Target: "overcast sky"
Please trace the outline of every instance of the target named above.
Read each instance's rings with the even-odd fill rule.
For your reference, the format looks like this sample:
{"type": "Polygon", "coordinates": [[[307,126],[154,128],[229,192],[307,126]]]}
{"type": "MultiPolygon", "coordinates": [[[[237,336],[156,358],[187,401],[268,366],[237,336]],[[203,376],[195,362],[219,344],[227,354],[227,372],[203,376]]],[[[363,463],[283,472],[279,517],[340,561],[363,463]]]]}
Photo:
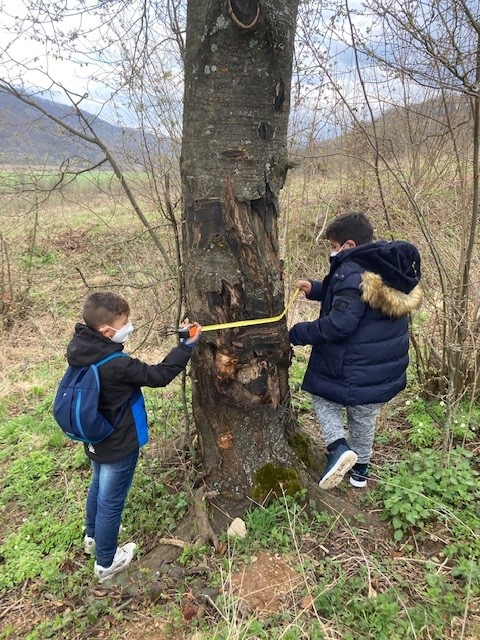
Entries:
{"type": "MultiPolygon", "coordinates": [[[[45,26],[43,32],[39,34],[43,42],[21,33],[17,35],[13,27],[20,24],[26,13],[23,0],[0,0],[1,13],[0,18],[0,77],[6,78],[17,85],[22,83],[27,87],[37,87],[50,90],[53,81],[67,90],[80,95],[89,94],[82,102],[82,108],[93,113],[101,113],[102,117],[112,122],[117,121],[118,114],[111,106],[111,91],[105,83],[96,79],[105,77],[109,70],[106,62],[99,63],[78,53],[75,54],[75,60],[68,59],[64,49],[60,49],[52,43],[54,34],[52,26],[45,26]],[[45,42],[49,37],[53,38],[51,42],[45,42]]],[[[313,2],[309,16],[311,47],[318,52],[328,47],[328,57],[335,71],[335,82],[341,83],[347,93],[351,94],[352,101],[359,99],[358,90],[351,76],[352,52],[346,44],[336,40],[326,37],[322,23],[328,22],[329,16],[327,11],[320,12],[321,3],[313,2]]],[[[92,12],[67,18],[53,26],[63,34],[79,29],[90,33],[88,39],[77,38],[74,42],[76,47],[81,50],[106,39],[98,19],[92,12]]],[[[323,83],[323,99],[328,100],[327,82],[317,60],[311,59],[313,70],[317,64],[317,71],[310,70],[309,85],[305,85],[302,109],[309,109],[307,96],[313,96],[313,100],[319,103],[315,93],[323,83]]],[[[352,16],[355,23],[360,29],[368,25],[368,18],[361,14],[352,16]]],[[[53,100],[66,101],[57,85],[50,95],[53,100]]],[[[127,108],[122,114],[122,119],[126,119],[129,125],[135,124],[127,108]]],[[[349,0],[350,9],[360,9],[361,0],[349,0]]],[[[44,0],[44,6],[48,8],[50,0],[44,0]]],[[[22,29],[27,25],[31,28],[31,23],[23,23],[22,29]]],[[[68,6],[73,6],[75,0],[71,0],[68,6]]],[[[117,104],[122,102],[117,95],[117,104]]],[[[303,26],[299,20],[299,31],[303,26]]]]}
{"type": "MultiPolygon", "coordinates": [[[[110,93],[103,83],[95,80],[97,76],[105,73],[105,66],[96,64],[93,60],[79,54],[73,59],[57,48],[51,42],[41,41],[23,33],[16,33],[15,27],[26,14],[25,6],[21,0],[0,0],[0,76],[16,84],[22,84],[26,87],[37,87],[43,89],[51,89],[53,81],[71,92],[81,95],[88,94],[88,98],[81,104],[85,110],[97,112],[110,93]]],[[[61,27],[64,32],[80,27],[84,29],[98,26],[94,17],[86,14],[62,21],[61,27]]],[[[64,101],[61,91],[53,89],[52,98],[64,101]]],[[[51,27],[45,26],[43,35],[52,37],[54,33],[51,27]]]]}

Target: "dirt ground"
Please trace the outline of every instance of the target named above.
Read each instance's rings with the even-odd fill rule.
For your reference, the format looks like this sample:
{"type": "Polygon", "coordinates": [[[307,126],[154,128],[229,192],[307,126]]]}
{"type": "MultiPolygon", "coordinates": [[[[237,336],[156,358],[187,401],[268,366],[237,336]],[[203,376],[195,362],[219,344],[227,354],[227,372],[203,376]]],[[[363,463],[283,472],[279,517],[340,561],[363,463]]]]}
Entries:
{"type": "MultiPolygon", "coordinates": [[[[215,566],[198,568],[198,577],[191,568],[187,570],[167,556],[167,561],[149,561],[149,554],[134,562],[131,570],[119,575],[117,583],[109,588],[102,588],[92,583],[91,597],[99,599],[107,597],[111,599],[111,615],[102,614],[97,623],[93,622],[87,633],[71,629],[64,637],[73,640],[83,640],[87,638],[110,639],[114,628],[116,637],[131,640],[208,640],[195,629],[197,620],[211,621],[213,629],[218,617],[213,600],[219,597],[230,603],[229,617],[240,620],[251,615],[260,618],[286,610],[293,611],[310,608],[311,602],[299,600],[298,591],[302,586],[303,576],[298,571],[298,558],[284,556],[263,549],[247,560],[234,572],[222,578],[222,587],[209,595],[203,575],[209,571],[216,570],[215,566]],[[181,601],[182,619],[172,626],[171,620],[164,619],[157,613],[171,602],[178,602],[178,594],[186,590],[181,601]],[[142,569],[152,570],[156,563],[158,569],[152,582],[151,573],[146,583],[142,576],[142,569]],[[191,586],[185,590],[186,584],[191,586]]],[[[44,621],[68,614],[75,598],[63,601],[36,591],[35,583],[29,582],[13,599],[7,596],[0,604],[0,639],[2,629],[15,628],[15,635],[4,635],[10,640],[24,638],[44,621]]],[[[338,539],[338,548],[324,548],[325,553],[339,553],[346,542],[338,539]]],[[[317,547],[317,541],[305,540],[307,553],[309,545],[317,547]]],[[[79,553],[77,563],[83,562],[85,558],[79,553]]]]}
{"type": "MultiPolygon", "coordinates": [[[[233,596],[235,600],[236,613],[240,618],[251,613],[260,616],[293,608],[294,602],[294,590],[300,583],[302,578],[287,562],[282,556],[265,552],[261,552],[252,558],[250,565],[245,565],[235,573],[230,576],[224,585],[224,592],[226,596],[233,596]]],[[[204,636],[194,630],[183,629],[175,632],[170,625],[166,625],[164,621],[145,615],[145,619],[139,619],[125,626],[122,637],[132,640],[205,640],[204,636]]],[[[187,594],[183,607],[184,624],[186,625],[199,614],[199,606],[192,597],[187,594]],[[191,614],[192,618],[188,619],[191,614]]]]}
{"type": "MultiPolygon", "coordinates": [[[[108,588],[100,588],[92,583],[91,597],[98,599],[110,598],[110,614],[104,613],[85,630],[75,630],[75,622],[69,630],[54,637],[78,640],[93,638],[100,640],[122,639],[129,640],[210,640],[198,630],[198,623],[211,625],[213,635],[219,615],[214,603],[220,599],[231,620],[240,622],[249,617],[262,619],[273,614],[289,611],[295,615],[314,609],[313,600],[308,594],[306,571],[299,567],[299,557],[282,555],[263,549],[244,561],[237,570],[226,576],[220,576],[221,588],[210,592],[206,587],[206,574],[219,569],[217,560],[210,566],[187,569],[171,559],[159,564],[152,581],[151,573],[146,582],[141,568],[152,568],[147,555],[134,562],[131,570],[119,576],[118,584],[108,588]],[[179,594],[183,594],[181,598],[181,615],[175,620],[165,618],[160,612],[169,611],[169,603],[178,604],[179,594]]],[[[351,572],[371,554],[380,554],[398,562],[396,571],[408,581],[417,568],[401,551],[392,551],[391,536],[374,510],[369,510],[365,503],[366,490],[355,490],[344,483],[341,487],[334,489],[331,493],[362,508],[365,516],[365,524],[352,529],[341,528],[322,542],[307,536],[302,536],[302,558],[318,559],[329,557],[341,564],[346,573],[351,572]],[[378,525],[372,529],[374,521],[378,525]]],[[[0,639],[17,640],[24,638],[43,621],[66,615],[75,599],[63,601],[36,591],[34,583],[29,583],[12,598],[7,595],[0,603],[0,639]],[[1,635],[9,625],[16,629],[15,635],[1,635]]],[[[461,619],[451,621],[452,629],[448,638],[455,640],[480,640],[480,615],[472,615],[465,629],[461,619]]],[[[379,575],[369,581],[364,596],[370,598],[375,597],[387,586],[379,575]]],[[[438,562],[438,571],[442,571],[442,562],[437,557],[440,547],[433,538],[422,550],[424,556],[438,562]]],[[[329,628],[324,636],[330,640],[342,640],[335,628],[329,628]]],[[[78,562],[83,561],[83,557],[79,555],[78,562]]]]}

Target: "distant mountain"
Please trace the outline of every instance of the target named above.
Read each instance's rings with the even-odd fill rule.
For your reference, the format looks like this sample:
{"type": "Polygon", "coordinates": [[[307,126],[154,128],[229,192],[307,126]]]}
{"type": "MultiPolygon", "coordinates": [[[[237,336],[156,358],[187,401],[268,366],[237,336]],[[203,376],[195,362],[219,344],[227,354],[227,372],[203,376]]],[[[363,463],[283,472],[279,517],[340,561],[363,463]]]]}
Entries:
{"type": "MultiPolygon", "coordinates": [[[[104,157],[100,149],[77,136],[67,131],[36,109],[0,88],[0,166],[35,166],[58,167],[68,160],[71,167],[84,167],[100,161],[104,157]]],[[[128,161],[130,166],[138,162],[142,155],[143,136],[139,130],[131,128],[125,128],[113,125],[95,115],[82,111],[83,115],[104,143],[114,154],[117,162],[124,165],[128,161]]],[[[91,132],[72,107],[40,97],[36,94],[32,99],[46,111],[72,127],[88,136],[91,132]]],[[[158,141],[153,134],[147,134],[147,143],[159,153],[171,155],[171,143],[167,138],[158,141]]]]}

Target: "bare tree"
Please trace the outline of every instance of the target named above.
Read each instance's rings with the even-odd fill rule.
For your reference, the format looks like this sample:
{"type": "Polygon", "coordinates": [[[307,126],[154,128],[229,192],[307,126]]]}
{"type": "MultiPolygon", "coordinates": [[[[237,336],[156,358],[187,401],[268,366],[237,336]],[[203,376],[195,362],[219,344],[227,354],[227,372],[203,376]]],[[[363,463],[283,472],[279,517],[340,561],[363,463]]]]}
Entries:
{"type": "MultiPolygon", "coordinates": [[[[181,170],[185,210],[184,241],[184,269],[189,317],[208,324],[279,315],[284,305],[283,269],[279,256],[277,219],[279,214],[278,195],[287,174],[287,133],[292,60],[297,3],[290,0],[262,2],[230,2],[202,0],[188,3],[183,138],[181,170]]],[[[257,484],[259,470],[269,465],[291,467],[294,458],[287,440],[292,419],[288,381],[290,349],[285,323],[207,332],[193,358],[193,409],[201,443],[203,479],[222,507],[232,514],[243,511],[252,493],[258,497],[264,495],[257,484]]]]}
{"type": "MultiPolygon", "coordinates": [[[[476,365],[478,358],[478,342],[475,336],[478,323],[478,297],[471,285],[479,275],[472,262],[478,241],[479,190],[480,64],[479,49],[478,4],[461,0],[445,3],[428,0],[414,4],[406,2],[393,6],[376,1],[369,4],[375,14],[381,16],[380,29],[383,47],[373,46],[358,37],[352,24],[351,32],[356,47],[381,63],[386,70],[393,71],[420,87],[424,97],[427,89],[434,98],[423,107],[424,138],[437,136],[443,143],[437,166],[442,166],[448,156],[449,171],[454,180],[451,221],[456,231],[453,244],[457,249],[454,261],[445,259],[444,251],[438,242],[426,206],[418,197],[419,157],[411,159],[410,168],[416,167],[416,185],[405,173],[408,163],[400,162],[398,153],[382,154],[382,162],[401,187],[425,237],[435,262],[443,293],[440,333],[442,340],[438,371],[432,371],[440,382],[437,391],[444,392],[451,406],[464,396],[472,382],[473,395],[478,392],[476,365]],[[470,136],[463,135],[466,127],[470,130],[470,136]]],[[[414,113],[411,109],[408,131],[413,131],[414,113]]],[[[411,145],[412,149],[420,149],[417,138],[411,145]]],[[[428,153],[427,146],[423,143],[423,151],[428,153]]],[[[447,429],[445,443],[449,439],[447,429]]]]}
{"type": "MultiPolygon", "coordinates": [[[[124,148],[120,158],[104,138],[100,120],[83,109],[87,97],[70,90],[32,60],[26,66],[41,71],[53,90],[61,90],[70,103],[67,118],[52,112],[13,72],[17,70],[8,45],[3,52],[11,67],[1,81],[1,87],[73,138],[98,151],[94,166],[103,163],[112,168],[124,195],[168,265],[173,254],[181,267],[177,280],[177,322],[181,316],[183,285],[189,317],[205,324],[279,316],[285,305],[284,275],[278,238],[279,196],[288,172],[287,135],[297,1],[205,0],[188,2],[186,39],[182,29],[182,3],[172,0],[152,6],[132,0],[119,5],[92,1],[90,8],[101,15],[101,42],[89,30],[72,32],[60,28],[63,13],[69,16],[75,3],[47,10],[43,3],[32,2],[28,19],[17,25],[19,35],[27,25],[30,33],[71,56],[87,55],[81,46],[87,34],[93,40],[89,55],[108,64],[111,71],[100,79],[109,92],[99,112],[133,108],[142,133],[139,149],[124,148]],[[181,164],[183,200],[183,247],[179,242],[175,157],[180,130],[177,122],[181,66],[185,62],[181,164]],[[152,140],[151,133],[166,134],[172,147],[163,162],[159,162],[160,137],[152,140]],[[166,241],[152,215],[158,210],[173,232],[166,241]],[[172,41],[179,48],[169,68],[162,47],[172,41]],[[164,6],[172,28],[160,27],[159,6],[164,6]],[[125,157],[133,168],[143,167],[141,180],[135,182],[135,173],[125,169],[125,157]],[[54,34],[47,26],[53,20],[54,34]]],[[[285,319],[280,322],[205,333],[192,361],[193,410],[201,451],[200,480],[217,508],[217,525],[222,526],[227,518],[242,513],[254,501],[285,492],[294,493],[303,487],[314,489],[319,505],[349,511],[346,505],[319,493],[303,462],[317,469],[322,460],[296,432],[288,381],[291,353],[285,319]]],[[[77,166],[71,157],[59,172],[58,187],[93,165],[77,166]]],[[[76,10],[86,10],[82,0],[76,10]]]]}
{"type": "Polygon", "coordinates": [[[180,260],[178,159],[180,144],[181,104],[181,79],[173,91],[173,73],[178,77],[182,74],[177,44],[182,33],[172,34],[165,19],[168,13],[177,26],[182,14],[175,0],[166,0],[151,7],[135,0],[117,3],[71,1],[60,7],[37,2],[28,3],[14,16],[3,15],[8,34],[0,46],[1,89],[30,107],[33,118],[54,138],[72,141],[70,152],[64,141],[55,159],[63,152],[56,178],[52,177],[52,159],[50,155],[50,178],[27,188],[34,190],[40,207],[56,192],[65,193],[76,177],[103,169],[114,173],[111,189],[112,198],[126,200],[163,258],[166,273],[178,280],[174,297],[177,301],[176,322],[180,321],[183,301],[179,266],[180,260]],[[79,90],[72,76],[71,82],[55,75],[54,60],[73,61],[90,76],[88,83],[97,95],[79,90]],[[124,124],[123,129],[117,128],[117,138],[113,139],[101,116],[124,124]],[[50,96],[69,105],[59,109],[44,99],[50,96]],[[24,51],[19,46],[22,41],[33,43],[33,52],[28,56],[29,46],[24,51]],[[47,90],[40,90],[33,83],[47,90]]]}

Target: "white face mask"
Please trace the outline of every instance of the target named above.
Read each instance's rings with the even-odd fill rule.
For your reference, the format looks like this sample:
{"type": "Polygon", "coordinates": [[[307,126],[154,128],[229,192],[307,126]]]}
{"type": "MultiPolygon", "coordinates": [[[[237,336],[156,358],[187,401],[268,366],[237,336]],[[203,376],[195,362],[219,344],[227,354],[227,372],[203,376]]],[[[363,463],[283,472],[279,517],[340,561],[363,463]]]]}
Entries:
{"type": "Polygon", "coordinates": [[[330,257],[333,258],[337,256],[340,251],[341,250],[335,250],[337,251],[333,251],[330,253],[330,257]]]}
{"type": "Polygon", "coordinates": [[[337,250],[331,251],[330,256],[330,258],[334,258],[335,257],[343,250],[344,246],[347,243],[345,243],[337,250]]]}
{"type": "Polygon", "coordinates": [[[121,328],[116,330],[115,335],[110,339],[116,343],[123,343],[127,342],[134,329],[131,321],[129,321],[121,328]]]}

